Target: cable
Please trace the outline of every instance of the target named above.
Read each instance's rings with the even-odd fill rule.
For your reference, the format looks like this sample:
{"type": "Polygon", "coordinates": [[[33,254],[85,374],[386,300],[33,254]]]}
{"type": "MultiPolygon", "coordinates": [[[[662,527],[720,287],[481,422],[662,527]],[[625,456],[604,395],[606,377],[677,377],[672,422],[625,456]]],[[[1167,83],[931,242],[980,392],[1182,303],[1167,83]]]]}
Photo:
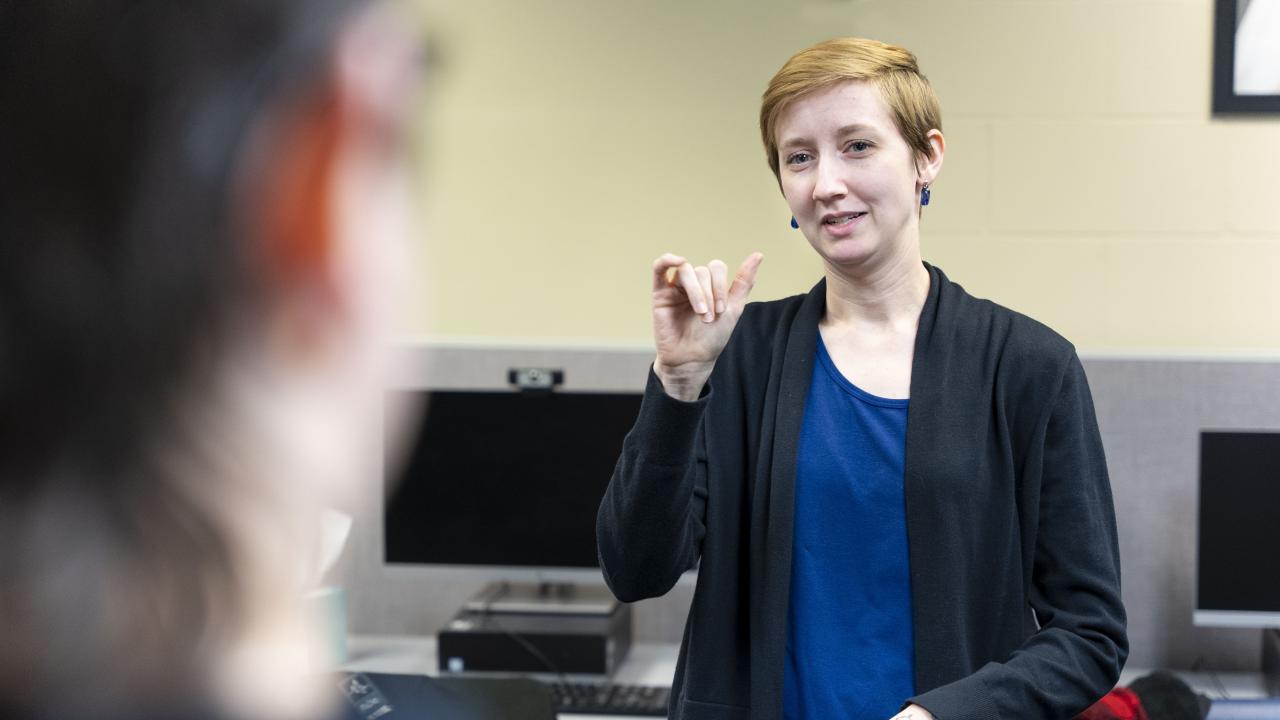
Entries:
{"type": "MultiPolygon", "coordinates": [[[[1218,699],[1227,700],[1231,699],[1229,694],[1217,673],[1213,668],[1205,668],[1203,671],[1208,673],[1220,696],[1218,699]]],[[[1204,655],[1199,655],[1192,664],[1191,672],[1201,672],[1205,665],[1204,659],[1204,655]]]]}
{"type": "Polygon", "coordinates": [[[1230,695],[1221,681],[1216,671],[1210,668],[1209,672],[1211,678],[1221,694],[1221,699],[1225,700],[1229,700],[1231,699],[1230,695]]]}
{"type": "Polygon", "coordinates": [[[502,593],[497,593],[486,598],[480,612],[494,628],[515,642],[528,652],[548,670],[556,675],[562,684],[569,684],[570,680],[567,675],[538,648],[531,641],[519,634],[505,627],[497,620],[498,614],[491,611],[492,602],[502,593]]]}

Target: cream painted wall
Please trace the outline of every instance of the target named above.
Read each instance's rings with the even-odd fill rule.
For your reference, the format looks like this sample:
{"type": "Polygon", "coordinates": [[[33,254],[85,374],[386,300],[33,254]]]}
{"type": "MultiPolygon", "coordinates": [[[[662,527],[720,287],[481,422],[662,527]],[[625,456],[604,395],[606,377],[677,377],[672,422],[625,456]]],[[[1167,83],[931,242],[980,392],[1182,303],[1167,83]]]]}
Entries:
{"type": "Polygon", "coordinates": [[[1072,339],[1082,351],[1280,356],[1280,119],[1210,119],[1211,0],[861,0],[794,2],[782,0],[468,0],[423,2],[445,64],[435,78],[423,124],[429,234],[418,273],[423,289],[410,334],[436,337],[588,344],[647,344],[650,259],[670,249],[704,261],[717,256],[733,265],[754,249],[767,254],[753,298],[768,299],[806,291],[821,274],[816,257],[795,230],[763,157],[756,125],[759,96],[771,74],[796,50],[833,35],[863,35],[904,45],[916,53],[941,98],[949,153],[922,228],[924,254],[973,292],[1037,317],[1072,339]]]}

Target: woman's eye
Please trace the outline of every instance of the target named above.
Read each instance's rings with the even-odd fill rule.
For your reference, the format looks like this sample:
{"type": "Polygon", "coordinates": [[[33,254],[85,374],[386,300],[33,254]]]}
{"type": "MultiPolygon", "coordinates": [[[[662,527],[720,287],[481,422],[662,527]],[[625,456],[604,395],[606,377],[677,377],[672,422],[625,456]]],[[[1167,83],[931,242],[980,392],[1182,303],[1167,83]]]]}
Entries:
{"type": "Polygon", "coordinates": [[[847,150],[852,152],[859,153],[864,152],[870,149],[872,145],[868,142],[859,140],[857,141],[853,141],[847,146],[847,150]]]}
{"type": "Polygon", "coordinates": [[[799,152],[788,156],[787,161],[788,164],[802,164],[808,162],[812,157],[807,153],[799,152]]]}

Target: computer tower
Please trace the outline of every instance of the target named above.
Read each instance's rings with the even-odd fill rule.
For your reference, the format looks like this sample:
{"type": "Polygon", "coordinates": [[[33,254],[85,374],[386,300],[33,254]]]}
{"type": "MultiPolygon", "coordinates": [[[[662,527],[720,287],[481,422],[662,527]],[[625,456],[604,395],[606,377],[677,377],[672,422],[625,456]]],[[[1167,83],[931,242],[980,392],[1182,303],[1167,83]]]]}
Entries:
{"type": "Polygon", "coordinates": [[[630,606],[620,603],[610,615],[579,615],[532,613],[487,613],[462,610],[438,633],[438,664],[441,673],[476,672],[571,674],[611,675],[625,657],[632,643],[632,615],[630,606]]]}

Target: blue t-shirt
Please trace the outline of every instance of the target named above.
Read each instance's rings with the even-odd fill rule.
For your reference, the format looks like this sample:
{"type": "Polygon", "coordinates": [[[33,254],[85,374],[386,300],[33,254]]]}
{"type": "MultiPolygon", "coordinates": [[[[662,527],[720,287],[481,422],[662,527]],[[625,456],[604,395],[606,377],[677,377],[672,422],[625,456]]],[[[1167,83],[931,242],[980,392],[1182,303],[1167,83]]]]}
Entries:
{"type": "Polygon", "coordinates": [[[914,652],[904,490],[904,462],[908,400],[875,397],[854,386],[838,371],[820,338],[799,441],[794,514],[794,536],[785,667],[784,712],[788,720],[823,718],[886,720],[914,693],[914,652]]]}

